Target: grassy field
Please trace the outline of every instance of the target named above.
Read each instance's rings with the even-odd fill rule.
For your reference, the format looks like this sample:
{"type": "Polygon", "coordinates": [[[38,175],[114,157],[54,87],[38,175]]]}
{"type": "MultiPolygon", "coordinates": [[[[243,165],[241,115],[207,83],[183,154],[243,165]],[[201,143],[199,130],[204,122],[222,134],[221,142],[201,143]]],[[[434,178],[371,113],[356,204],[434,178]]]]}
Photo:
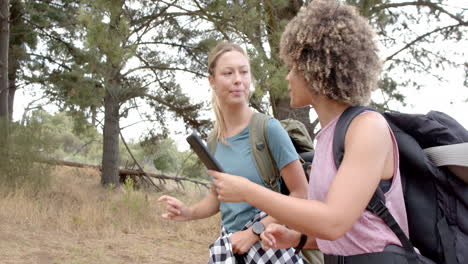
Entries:
{"type": "Polygon", "coordinates": [[[99,174],[96,170],[59,167],[54,170],[50,189],[32,197],[24,188],[8,194],[2,190],[0,195],[0,264],[22,263],[53,264],[57,263],[78,264],[98,263],[102,264],[135,263],[159,263],[163,264],[184,263],[207,263],[208,246],[217,237],[219,230],[219,215],[204,220],[189,222],[172,222],[161,219],[160,215],[164,210],[164,205],[158,203],[157,199],[164,194],[169,194],[177,197],[188,204],[194,203],[204,196],[204,191],[186,184],[186,190],[181,190],[171,186],[166,186],[166,191],[159,193],[153,192],[135,191],[125,187],[122,191],[109,191],[101,188],[99,174]]]}

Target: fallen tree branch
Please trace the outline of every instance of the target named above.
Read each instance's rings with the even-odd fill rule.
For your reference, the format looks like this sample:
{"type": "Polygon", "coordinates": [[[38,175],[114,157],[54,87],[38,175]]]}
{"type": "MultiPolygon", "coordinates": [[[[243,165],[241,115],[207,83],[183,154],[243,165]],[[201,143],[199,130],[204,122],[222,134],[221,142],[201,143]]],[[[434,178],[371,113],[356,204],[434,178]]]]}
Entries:
{"type": "MultiPolygon", "coordinates": [[[[155,187],[157,191],[161,191],[163,190],[154,183],[154,182],[149,179],[146,178],[149,177],[143,174],[144,172],[143,168],[142,168],[134,156],[127,144],[121,130],[119,132],[121,139],[127,150],[134,162],[138,167],[138,172],[140,172],[141,179],[148,183],[154,187],[155,187]]],[[[122,176],[120,173],[119,171],[119,175],[122,176]]],[[[160,182],[161,184],[161,180],[160,178],[160,182]]],[[[165,183],[164,179],[163,182],[165,183]]]]}
{"type": "MultiPolygon", "coordinates": [[[[173,176],[155,173],[143,172],[137,170],[127,169],[119,169],[119,176],[125,176],[129,175],[140,176],[145,176],[155,178],[161,180],[173,180],[177,182],[186,181],[194,183],[198,185],[201,185],[209,189],[210,183],[205,181],[198,180],[184,177],[173,176]]],[[[74,167],[83,168],[93,168],[101,170],[101,165],[88,164],[76,162],[61,160],[45,160],[42,162],[53,165],[58,165],[74,167]]]]}

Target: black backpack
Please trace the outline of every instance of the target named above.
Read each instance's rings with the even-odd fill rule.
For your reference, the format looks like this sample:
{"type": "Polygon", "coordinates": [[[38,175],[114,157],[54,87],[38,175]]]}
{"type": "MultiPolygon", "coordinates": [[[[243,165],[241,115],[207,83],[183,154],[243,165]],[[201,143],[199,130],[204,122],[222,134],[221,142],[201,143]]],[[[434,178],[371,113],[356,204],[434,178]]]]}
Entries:
{"type": "MultiPolygon", "coordinates": [[[[468,263],[468,188],[467,179],[466,171],[460,170],[461,167],[441,166],[435,165],[459,165],[452,162],[440,163],[437,156],[431,158],[428,154],[431,148],[439,146],[462,147],[462,151],[456,156],[445,155],[448,159],[463,160],[462,166],[468,166],[468,131],[454,119],[441,112],[432,111],[425,115],[421,115],[387,112],[383,113],[393,132],[398,144],[400,159],[400,170],[407,213],[409,229],[409,240],[405,235],[386,207],[382,189],[383,182],[379,185],[367,209],[382,218],[402,242],[403,248],[410,254],[414,253],[413,245],[418,248],[421,254],[437,263],[457,264],[468,263]]],[[[345,110],[338,120],[334,136],[333,151],[336,167],[338,168],[343,158],[344,152],[344,142],[346,131],[353,118],[366,110],[377,111],[371,108],[356,106],[345,110]]]]}

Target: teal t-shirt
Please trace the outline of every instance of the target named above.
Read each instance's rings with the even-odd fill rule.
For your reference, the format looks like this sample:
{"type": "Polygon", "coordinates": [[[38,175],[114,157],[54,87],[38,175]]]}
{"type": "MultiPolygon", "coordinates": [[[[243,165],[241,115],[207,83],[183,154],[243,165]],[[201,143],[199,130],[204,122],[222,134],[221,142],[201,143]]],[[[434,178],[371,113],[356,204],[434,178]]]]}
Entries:
{"type": "MultiPolygon", "coordinates": [[[[256,168],[254,159],[251,153],[249,138],[249,127],[247,127],[236,135],[226,139],[227,145],[223,144],[219,142],[216,147],[215,157],[220,163],[226,173],[245,177],[251,181],[269,188],[264,183],[256,168]]],[[[289,163],[298,159],[298,154],[297,154],[289,136],[277,119],[270,119],[267,124],[267,129],[266,133],[270,149],[273,157],[276,162],[277,166],[280,170],[289,163]]],[[[220,209],[222,216],[222,222],[227,232],[231,233],[240,231],[245,225],[260,210],[247,203],[233,203],[221,202],[220,209]]]]}

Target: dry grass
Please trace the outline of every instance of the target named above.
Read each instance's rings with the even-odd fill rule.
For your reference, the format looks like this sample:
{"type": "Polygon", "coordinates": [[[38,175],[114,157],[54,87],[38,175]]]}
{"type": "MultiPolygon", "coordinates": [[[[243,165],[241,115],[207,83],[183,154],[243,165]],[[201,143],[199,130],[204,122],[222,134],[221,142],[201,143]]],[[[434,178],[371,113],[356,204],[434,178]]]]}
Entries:
{"type": "Polygon", "coordinates": [[[31,197],[23,188],[7,195],[2,190],[0,198],[0,260],[1,264],[20,263],[36,263],[40,264],[59,263],[68,263],[72,264],[89,263],[207,263],[208,251],[207,247],[217,237],[219,230],[219,216],[199,221],[177,223],[164,220],[159,216],[164,210],[164,206],[158,203],[157,199],[163,194],[172,194],[190,205],[201,199],[204,194],[192,186],[186,186],[187,190],[183,192],[174,188],[169,188],[163,193],[136,191],[128,189],[121,191],[109,191],[101,188],[99,174],[93,169],[78,169],[61,167],[54,170],[51,189],[31,197]]]}

